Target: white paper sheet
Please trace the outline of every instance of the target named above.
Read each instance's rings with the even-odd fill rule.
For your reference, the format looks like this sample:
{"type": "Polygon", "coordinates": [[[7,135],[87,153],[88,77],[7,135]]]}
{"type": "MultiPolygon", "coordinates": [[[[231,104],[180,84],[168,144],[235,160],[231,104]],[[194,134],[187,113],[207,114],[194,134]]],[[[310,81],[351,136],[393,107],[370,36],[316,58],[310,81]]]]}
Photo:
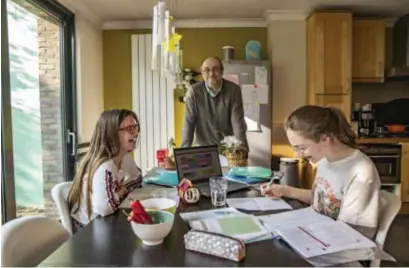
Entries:
{"type": "Polygon", "coordinates": [[[260,118],[260,108],[258,104],[244,103],[243,106],[245,118],[245,120],[247,127],[247,131],[260,131],[260,122],[259,124],[260,118]]]}
{"type": "Polygon", "coordinates": [[[242,91],[243,103],[248,104],[268,104],[269,101],[268,96],[269,86],[267,85],[242,85],[242,91]]]}
{"type": "Polygon", "coordinates": [[[259,122],[260,110],[259,105],[257,104],[253,104],[245,103],[247,104],[243,104],[244,114],[246,118],[250,119],[255,122],[257,123],[259,122]]]}
{"type": "Polygon", "coordinates": [[[245,215],[244,213],[240,212],[233,208],[223,208],[219,209],[216,209],[206,210],[194,212],[180,213],[181,218],[185,221],[192,221],[208,219],[222,217],[239,214],[240,215],[245,215]]]}
{"type": "Polygon", "coordinates": [[[304,224],[302,219],[298,226],[288,227],[282,227],[278,232],[285,241],[305,258],[309,258],[341,251],[355,249],[353,250],[368,248],[372,248],[376,247],[375,243],[364,236],[345,223],[341,221],[324,222],[312,224],[304,224]]]}
{"type": "Polygon", "coordinates": [[[262,216],[258,217],[263,223],[270,231],[274,232],[278,229],[284,226],[296,226],[300,223],[300,219],[302,219],[304,224],[311,224],[323,222],[334,222],[331,218],[320,214],[314,211],[315,210],[311,207],[301,209],[297,209],[292,211],[274,214],[262,216]]]}
{"type": "Polygon", "coordinates": [[[268,83],[267,79],[268,75],[267,70],[264,66],[259,66],[255,67],[255,84],[258,85],[267,85],[268,83]]]}
{"type": "Polygon", "coordinates": [[[227,204],[231,207],[238,209],[253,211],[279,210],[289,209],[293,209],[292,208],[288,203],[281,199],[269,199],[265,197],[257,197],[255,198],[231,198],[227,199],[227,204]]]}

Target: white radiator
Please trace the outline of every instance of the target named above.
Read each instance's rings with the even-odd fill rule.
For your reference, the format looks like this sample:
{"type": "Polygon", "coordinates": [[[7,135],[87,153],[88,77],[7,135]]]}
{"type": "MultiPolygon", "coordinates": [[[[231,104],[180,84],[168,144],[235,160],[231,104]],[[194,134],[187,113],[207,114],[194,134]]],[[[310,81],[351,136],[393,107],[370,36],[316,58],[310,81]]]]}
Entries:
{"type": "Polygon", "coordinates": [[[152,45],[152,35],[148,34],[140,34],[131,36],[132,62],[132,100],[133,110],[138,116],[140,121],[141,131],[138,145],[134,153],[134,157],[137,164],[142,170],[143,173],[157,165],[156,156],[156,150],[163,148],[167,148],[169,138],[174,137],[174,90],[175,86],[174,82],[165,78],[161,77],[159,71],[151,71],[152,45]]]}

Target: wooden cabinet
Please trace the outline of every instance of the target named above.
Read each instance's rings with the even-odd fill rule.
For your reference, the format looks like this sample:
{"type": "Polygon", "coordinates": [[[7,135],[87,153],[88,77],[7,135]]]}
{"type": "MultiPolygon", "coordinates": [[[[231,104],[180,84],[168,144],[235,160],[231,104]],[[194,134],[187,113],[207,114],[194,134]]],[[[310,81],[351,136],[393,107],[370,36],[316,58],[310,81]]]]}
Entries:
{"type": "Polygon", "coordinates": [[[409,202],[409,143],[402,143],[402,148],[401,169],[401,200],[404,202],[409,202]]]}
{"type": "Polygon", "coordinates": [[[352,78],[353,82],[384,82],[385,58],[385,45],[386,23],[384,19],[363,19],[359,18],[353,20],[352,52],[352,78]]]}
{"type": "Polygon", "coordinates": [[[347,94],[343,94],[345,95],[315,95],[315,99],[314,104],[316,105],[328,107],[334,107],[338,108],[343,112],[349,122],[351,118],[351,95],[347,94]]]}
{"type": "Polygon", "coordinates": [[[352,44],[352,13],[348,12],[314,12],[307,20],[307,82],[308,90],[313,94],[350,94],[351,90],[351,80],[352,72],[351,68],[352,44]]]}

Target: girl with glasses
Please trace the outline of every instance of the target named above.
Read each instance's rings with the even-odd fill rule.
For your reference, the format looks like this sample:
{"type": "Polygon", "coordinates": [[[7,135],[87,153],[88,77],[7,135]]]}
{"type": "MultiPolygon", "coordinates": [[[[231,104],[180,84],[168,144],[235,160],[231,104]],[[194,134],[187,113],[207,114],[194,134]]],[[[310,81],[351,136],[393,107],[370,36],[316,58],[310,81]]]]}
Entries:
{"type": "Polygon", "coordinates": [[[342,220],[370,238],[374,238],[377,229],[378,219],[378,211],[380,184],[380,178],[375,166],[370,158],[357,149],[356,136],[345,117],[339,109],[307,105],[300,108],[291,113],[285,124],[286,133],[290,143],[299,156],[307,159],[317,166],[316,175],[312,189],[301,189],[283,185],[273,184],[270,188],[266,183],[260,187],[263,195],[270,196],[287,197],[299,200],[312,206],[316,211],[332,218],[342,220]]]}
{"type": "Polygon", "coordinates": [[[74,230],[87,224],[98,215],[105,216],[109,215],[115,212],[127,194],[142,184],[142,178],[141,171],[136,165],[130,154],[135,149],[140,130],[140,125],[137,117],[135,113],[129,110],[123,109],[111,109],[103,112],[100,117],[96,125],[91,139],[90,146],[88,151],[81,161],[78,168],[71,188],[68,197],[69,208],[71,212],[74,230]]]}

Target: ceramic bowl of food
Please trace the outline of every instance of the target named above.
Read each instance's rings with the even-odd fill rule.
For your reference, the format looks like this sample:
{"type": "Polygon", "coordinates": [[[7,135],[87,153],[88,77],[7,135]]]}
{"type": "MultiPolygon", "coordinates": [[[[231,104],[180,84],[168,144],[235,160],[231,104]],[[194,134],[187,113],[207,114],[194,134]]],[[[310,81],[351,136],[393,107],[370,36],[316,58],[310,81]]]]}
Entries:
{"type": "Polygon", "coordinates": [[[145,199],[140,201],[141,205],[143,206],[145,210],[150,211],[155,211],[157,210],[171,212],[169,213],[175,214],[177,205],[176,201],[168,198],[151,198],[149,199],[145,199]]]}
{"type": "Polygon", "coordinates": [[[133,231],[138,238],[141,239],[144,245],[151,246],[159,245],[163,243],[164,239],[170,232],[173,226],[174,222],[174,214],[170,213],[171,212],[156,210],[151,211],[147,211],[152,220],[152,224],[142,224],[131,221],[131,226],[133,231]]]}

